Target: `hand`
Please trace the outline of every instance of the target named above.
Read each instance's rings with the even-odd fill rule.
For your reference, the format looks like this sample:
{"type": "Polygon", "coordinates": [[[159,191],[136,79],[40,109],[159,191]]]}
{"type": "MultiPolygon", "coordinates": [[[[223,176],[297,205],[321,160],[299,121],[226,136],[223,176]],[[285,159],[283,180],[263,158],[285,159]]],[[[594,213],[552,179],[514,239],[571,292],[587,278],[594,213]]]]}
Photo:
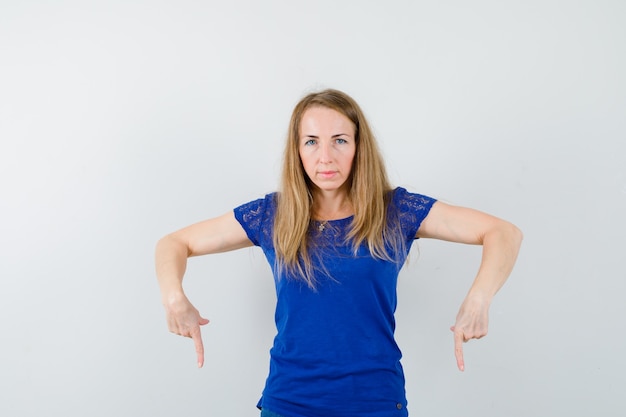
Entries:
{"type": "Polygon", "coordinates": [[[454,335],[455,356],[459,370],[464,371],[465,367],[463,353],[463,343],[473,339],[479,339],[485,336],[488,330],[488,315],[489,303],[480,297],[468,296],[463,303],[457,315],[455,325],[450,328],[454,335]]]}
{"type": "Polygon", "coordinates": [[[204,360],[204,349],[201,334],[200,326],[208,324],[209,320],[200,316],[198,311],[189,301],[184,295],[172,297],[165,304],[166,314],[166,318],[169,331],[175,334],[190,338],[194,341],[198,364],[199,369],[203,366],[204,360]]]}

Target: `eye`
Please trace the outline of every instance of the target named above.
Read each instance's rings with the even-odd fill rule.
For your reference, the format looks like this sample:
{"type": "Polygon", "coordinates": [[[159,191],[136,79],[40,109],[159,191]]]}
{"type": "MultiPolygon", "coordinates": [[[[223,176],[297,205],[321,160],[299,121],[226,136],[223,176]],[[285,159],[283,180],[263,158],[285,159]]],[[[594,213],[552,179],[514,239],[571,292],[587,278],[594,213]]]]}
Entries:
{"type": "Polygon", "coordinates": [[[304,146],[310,146],[316,144],[316,140],[314,139],[309,139],[304,142],[304,146]]]}
{"type": "Polygon", "coordinates": [[[347,142],[347,140],[343,138],[337,138],[336,141],[337,144],[346,144],[347,142]]]}

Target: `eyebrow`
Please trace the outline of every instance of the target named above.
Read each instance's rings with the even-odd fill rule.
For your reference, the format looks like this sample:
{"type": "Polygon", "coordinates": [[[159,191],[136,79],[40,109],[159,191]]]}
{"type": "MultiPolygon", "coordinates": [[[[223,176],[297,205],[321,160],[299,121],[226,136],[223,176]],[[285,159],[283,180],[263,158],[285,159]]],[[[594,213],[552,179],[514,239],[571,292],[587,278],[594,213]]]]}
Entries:
{"type": "MultiPolygon", "coordinates": [[[[351,135],[344,133],[339,133],[332,136],[330,137],[333,138],[334,138],[342,136],[347,136],[349,137],[351,135]]],[[[301,137],[312,138],[318,139],[319,137],[315,135],[310,135],[310,134],[308,135],[304,135],[301,137]]]]}

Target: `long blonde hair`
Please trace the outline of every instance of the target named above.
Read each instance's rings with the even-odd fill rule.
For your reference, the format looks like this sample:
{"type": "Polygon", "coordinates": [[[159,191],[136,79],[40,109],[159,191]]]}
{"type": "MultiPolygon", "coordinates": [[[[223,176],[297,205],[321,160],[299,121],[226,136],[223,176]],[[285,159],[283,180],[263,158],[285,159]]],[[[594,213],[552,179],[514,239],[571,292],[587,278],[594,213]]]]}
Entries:
{"type": "Polygon", "coordinates": [[[355,125],[356,151],[350,176],[348,180],[350,200],[354,209],[354,216],[346,239],[352,243],[355,253],[364,241],[373,257],[396,262],[397,257],[405,247],[396,224],[389,224],[387,220],[387,209],[391,188],[387,176],[383,160],[375,138],[361,109],[353,99],[343,92],[331,88],[322,91],[306,95],[295,107],[291,117],[284,154],[280,191],[277,197],[276,215],[274,221],[273,241],[276,253],[277,268],[289,271],[295,276],[304,280],[308,286],[314,289],[315,285],[308,234],[311,222],[313,199],[312,184],[305,172],[299,155],[300,123],[304,112],[311,107],[319,106],[332,109],[346,116],[355,125]]]}

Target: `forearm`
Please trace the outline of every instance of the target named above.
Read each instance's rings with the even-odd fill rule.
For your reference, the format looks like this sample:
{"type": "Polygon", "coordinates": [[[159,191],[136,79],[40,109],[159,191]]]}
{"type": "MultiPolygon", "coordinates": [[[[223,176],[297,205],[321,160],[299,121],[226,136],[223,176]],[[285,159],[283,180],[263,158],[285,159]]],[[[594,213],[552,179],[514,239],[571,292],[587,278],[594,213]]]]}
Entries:
{"type": "Polygon", "coordinates": [[[165,309],[168,328],[171,332],[179,335],[193,338],[196,350],[198,367],[202,367],[204,362],[204,349],[201,334],[200,326],[208,324],[209,320],[202,317],[198,311],[189,301],[183,292],[182,283],[187,264],[187,260],[191,253],[189,245],[176,238],[176,235],[168,235],[161,239],[157,244],[155,252],[155,263],[157,279],[160,287],[163,305],[165,309]]]}
{"type": "Polygon", "coordinates": [[[177,298],[184,294],[182,286],[183,277],[186,270],[188,254],[188,248],[181,242],[168,235],[161,239],[157,244],[155,252],[155,263],[157,279],[160,289],[163,304],[169,304],[177,298]]]}
{"type": "Polygon", "coordinates": [[[502,222],[499,226],[493,229],[484,235],[482,242],[483,250],[481,264],[475,280],[469,291],[469,295],[474,295],[482,298],[489,304],[494,296],[507,280],[514,266],[520,247],[522,239],[522,233],[518,228],[507,222],[502,222]]]}

